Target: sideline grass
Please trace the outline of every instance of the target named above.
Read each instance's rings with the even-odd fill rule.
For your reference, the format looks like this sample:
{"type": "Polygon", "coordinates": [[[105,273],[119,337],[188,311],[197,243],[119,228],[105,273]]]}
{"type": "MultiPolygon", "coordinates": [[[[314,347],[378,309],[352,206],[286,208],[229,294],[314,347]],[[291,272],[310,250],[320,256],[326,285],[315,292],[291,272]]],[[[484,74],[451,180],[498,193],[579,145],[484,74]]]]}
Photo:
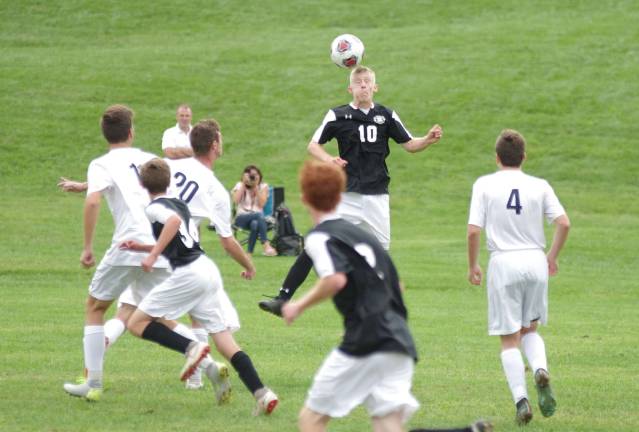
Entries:
{"type": "MultiPolygon", "coordinates": [[[[173,124],[176,104],[190,102],[196,119],[213,115],[222,123],[226,153],[215,169],[219,178],[231,188],[246,163],[258,163],[270,184],[283,185],[300,232],[310,225],[297,199],[296,175],[307,141],[329,107],[347,102],[346,73],[329,64],[327,49],[335,34],[355,32],[366,43],[366,63],[377,71],[380,90],[376,100],[397,110],[412,133],[421,135],[436,121],[445,127],[444,141],[421,155],[410,155],[393,146],[390,155],[393,257],[408,288],[406,298],[421,359],[416,368],[413,391],[423,405],[409,425],[463,425],[480,416],[494,419],[498,430],[513,430],[513,408],[498,359],[498,342],[485,335],[485,292],[465,283],[465,228],[470,188],[475,177],[494,170],[492,147],[499,130],[508,126],[522,131],[529,141],[527,172],[549,179],[569,213],[574,226],[550,293],[550,327],[543,329],[559,404],[556,416],[545,420],[536,412],[528,431],[632,431],[639,423],[633,395],[639,394],[636,269],[639,219],[636,131],[639,83],[636,79],[639,11],[633,1],[527,2],[504,1],[327,3],[311,1],[281,2],[95,2],[76,0],[49,2],[35,1],[0,2],[0,165],[3,227],[0,254],[0,430],[81,431],[167,430],[292,431],[314,372],[342,332],[332,305],[322,305],[290,328],[255,307],[261,295],[275,293],[292,259],[257,257],[258,278],[250,283],[239,280],[239,269],[220,253],[215,239],[207,232],[203,243],[221,266],[226,286],[244,325],[237,338],[282,400],[272,419],[249,418],[252,401],[234,375],[235,398],[229,407],[214,407],[209,392],[184,392],[175,376],[182,362],[178,355],[125,335],[108,354],[104,400],[93,405],[65,396],[60,385],[82,370],[82,306],[91,274],[77,266],[81,245],[81,197],[64,195],[54,188],[59,174],[83,179],[89,160],[105,151],[97,120],[107,105],[127,102],[136,112],[137,145],[159,153],[162,130],[173,124]]],[[[366,413],[362,409],[330,426],[333,431],[360,431],[369,428],[366,413]]],[[[98,255],[107,247],[112,229],[109,214],[103,207],[95,248],[98,255]]]]}

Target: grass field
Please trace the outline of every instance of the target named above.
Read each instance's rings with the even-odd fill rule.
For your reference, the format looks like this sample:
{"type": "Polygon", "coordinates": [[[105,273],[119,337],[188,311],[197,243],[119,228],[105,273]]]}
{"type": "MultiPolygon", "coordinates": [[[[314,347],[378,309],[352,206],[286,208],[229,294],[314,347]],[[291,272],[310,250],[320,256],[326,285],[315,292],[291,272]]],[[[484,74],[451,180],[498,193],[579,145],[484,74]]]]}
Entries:
{"type": "MultiPolygon", "coordinates": [[[[355,33],[367,44],[365,63],[376,70],[380,89],[376,100],[396,110],[413,134],[423,134],[436,122],[446,131],[442,143],[416,156],[391,148],[392,255],[407,286],[406,300],[420,356],[414,379],[414,393],[423,405],[409,426],[462,425],[482,416],[494,420],[497,430],[514,430],[512,401],[499,363],[498,341],[486,335],[485,292],[466,283],[465,233],[470,187],[477,176],[494,171],[493,142],[500,130],[508,126],[524,132],[529,144],[527,172],[549,179],[572,219],[573,228],[550,291],[550,325],[543,329],[559,404],[556,416],[544,420],[537,411],[528,431],[633,431],[638,429],[639,359],[637,270],[639,237],[638,124],[639,7],[636,1],[409,1],[405,2],[221,1],[124,2],[0,0],[0,215],[2,223],[0,255],[0,431],[94,431],[291,431],[315,370],[340,337],[340,320],[330,304],[319,306],[290,327],[256,309],[262,294],[275,293],[293,259],[256,257],[258,277],[252,282],[241,281],[238,266],[221,253],[216,239],[207,231],[203,244],[223,270],[226,288],[240,313],[243,327],[236,337],[255,362],[264,379],[282,398],[272,418],[250,418],[252,400],[234,375],[234,403],[222,408],[213,406],[210,392],[185,392],[177,378],[181,357],[126,334],[107,354],[104,398],[98,405],[67,397],[61,385],[82,371],[83,304],[91,274],[77,263],[82,245],[82,197],[62,194],[54,187],[60,174],[84,179],[88,162],[105,151],[97,121],[107,105],[125,102],[136,111],[137,146],[159,153],[162,130],[174,124],[174,109],[180,101],[192,104],[195,119],[213,116],[222,123],[226,153],[216,167],[216,174],[229,189],[247,163],[258,163],[269,183],[283,186],[300,232],[311,226],[297,199],[296,170],[306,157],[305,146],[328,108],[348,101],[346,72],[333,66],[328,59],[328,45],[338,33],[355,33]]],[[[367,431],[367,413],[359,408],[351,417],[331,423],[331,431],[367,431]]],[[[113,224],[104,204],[94,250],[100,255],[109,242],[113,224]]]]}

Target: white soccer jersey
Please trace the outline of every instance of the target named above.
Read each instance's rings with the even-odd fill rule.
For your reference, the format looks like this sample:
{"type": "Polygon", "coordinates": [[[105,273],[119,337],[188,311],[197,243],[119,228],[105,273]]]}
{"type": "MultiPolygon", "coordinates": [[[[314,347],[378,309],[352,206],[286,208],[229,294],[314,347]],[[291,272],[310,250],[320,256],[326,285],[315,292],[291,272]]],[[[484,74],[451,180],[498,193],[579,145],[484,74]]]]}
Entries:
{"type": "Polygon", "coordinates": [[[171,169],[171,183],[169,191],[169,195],[180,199],[186,203],[195,223],[199,226],[202,220],[207,218],[215,227],[216,233],[222,237],[229,237],[233,235],[231,227],[231,209],[229,193],[215,176],[212,171],[194,158],[184,158],[175,160],[165,159],[171,169]]]}
{"type": "Polygon", "coordinates": [[[533,249],[546,249],[543,222],[544,215],[549,223],[565,213],[563,208],[549,183],[545,180],[528,175],[517,169],[504,169],[492,174],[481,177],[476,181],[473,187],[468,224],[476,225],[486,230],[488,251],[507,251],[533,249]]]}
{"type": "MultiPolygon", "coordinates": [[[[119,249],[120,243],[126,240],[134,240],[144,244],[151,244],[155,243],[149,222],[145,214],[145,208],[149,201],[148,193],[140,184],[138,174],[139,167],[149,160],[158,157],[152,154],[144,152],[137,148],[127,147],[111,150],[106,154],[92,161],[89,166],[87,176],[88,187],[87,194],[101,192],[105,198],[112,215],[115,226],[111,246],[103,260],[107,264],[114,265],[139,266],[146,255],[136,252],[119,249]]],[[[157,267],[167,267],[168,263],[164,259],[158,260],[157,267]]]]}

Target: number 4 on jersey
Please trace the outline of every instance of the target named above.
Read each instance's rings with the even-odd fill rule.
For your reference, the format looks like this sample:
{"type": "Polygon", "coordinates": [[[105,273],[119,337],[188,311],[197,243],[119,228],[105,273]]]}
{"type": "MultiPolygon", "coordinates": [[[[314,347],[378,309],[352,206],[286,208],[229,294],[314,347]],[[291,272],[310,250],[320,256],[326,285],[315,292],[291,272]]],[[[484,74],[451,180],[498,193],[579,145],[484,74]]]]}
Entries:
{"type": "Polygon", "coordinates": [[[509,197],[508,200],[506,208],[515,210],[517,215],[521,214],[522,207],[520,203],[519,190],[517,189],[512,189],[509,197]]]}

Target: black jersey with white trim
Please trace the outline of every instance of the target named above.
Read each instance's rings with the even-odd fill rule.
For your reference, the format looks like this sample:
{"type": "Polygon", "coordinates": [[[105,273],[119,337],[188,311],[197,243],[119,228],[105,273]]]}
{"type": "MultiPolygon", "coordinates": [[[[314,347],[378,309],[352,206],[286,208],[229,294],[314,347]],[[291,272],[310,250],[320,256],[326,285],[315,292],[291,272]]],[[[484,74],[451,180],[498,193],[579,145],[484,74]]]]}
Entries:
{"type": "Polygon", "coordinates": [[[199,242],[199,235],[197,226],[194,222],[187,206],[184,202],[176,198],[159,197],[155,199],[147,206],[146,213],[151,223],[154,237],[158,239],[163,229],[166,222],[171,216],[176,215],[180,217],[181,223],[178,231],[174,237],[169,243],[162,253],[169,261],[172,268],[174,268],[186,265],[198,259],[204,252],[201,248],[199,242]]]}
{"type": "Polygon", "coordinates": [[[324,144],[334,138],[338,141],[339,156],[348,162],[345,168],[347,176],[347,191],[365,194],[387,194],[390,178],[385,160],[390,152],[388,143],[389,137],[401,144],[413,139],[410,132],[405,128],[397,114],[393,111],[379,104],[374,104],[367,113],[348,104],[329,110],[322,124],[314,134],[313,140],[320,144],[324,144]]]}
{"type": "Polygon", "coordinates": [[[407,311],[402,299],[397,271],[390,257],[374,236],[353,224],[342,219],[329,219],[318,224],[307,236],[306,251],[313,261],[314,267],[319,277],[325,277],[335,273],[345,273],[347,277],[347,285],[333,297],[333,301],[344,321],[345,333],[339,349],[349,355],[362,356],[377,352],[402,352],[417,360],[416,348],[407,323],[407,311]]]}

